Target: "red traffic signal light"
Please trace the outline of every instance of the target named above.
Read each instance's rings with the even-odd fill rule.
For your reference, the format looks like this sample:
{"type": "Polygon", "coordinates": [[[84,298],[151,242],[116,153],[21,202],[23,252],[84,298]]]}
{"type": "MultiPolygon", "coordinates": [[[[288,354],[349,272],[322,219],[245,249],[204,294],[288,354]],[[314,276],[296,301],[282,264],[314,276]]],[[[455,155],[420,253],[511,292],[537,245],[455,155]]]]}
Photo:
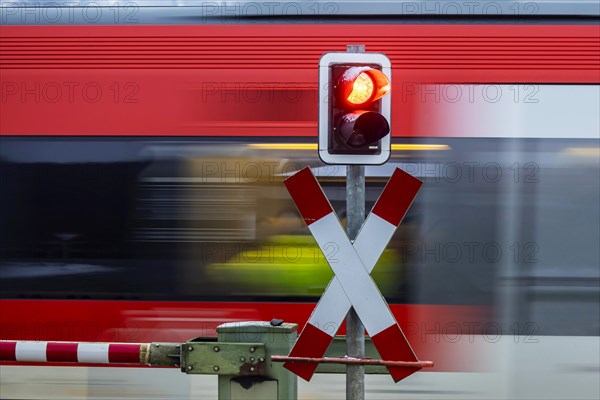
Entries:
{"type": "Polygon", "coordinates": [[[350,67],[344,71],[338,83],[338,92],[341,96],[343,101],[346,101],[349,107],[358,107],[368,105],[368,103],[377,100],[390,92],[391,89],[389,80],[385,74],[378,70],[370,67],[350,67]]]}
{"type": "Polygon", "coordinates": [[[389,158],[390,148],[390,96],[391,86],[390,82],[391,64],[385,55],[377,53],[326,53],[320,60],[320,92],[319,131],[319,155],[324,162],[331,164],[382,164],[389,158]]]}

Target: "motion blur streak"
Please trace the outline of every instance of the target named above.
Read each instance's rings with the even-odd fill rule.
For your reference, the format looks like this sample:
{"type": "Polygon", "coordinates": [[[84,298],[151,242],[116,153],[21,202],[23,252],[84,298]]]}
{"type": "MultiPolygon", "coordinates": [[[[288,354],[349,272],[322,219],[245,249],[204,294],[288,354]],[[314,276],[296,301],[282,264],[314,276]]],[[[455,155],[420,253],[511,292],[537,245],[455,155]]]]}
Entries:
{"type": "MultiPolygon", "coordinates": [[[[315,143],[290,143],[286,144],[282,143],[252,143],[247,146],[253,148],[271,150],[317,150],[319,146],[315,143]]],[[[392,150],[400,150],[423,151],[445,150],[449,150],[449,146],[442,144],[392,144],[392,150]]]]}
{"type": "MultiPolygon", "coordinates": [[[[310,165],[341,219],[345,220],[345,168],[320,163],[316,153],[318,106],[317,64],[323,52],[343,50],[347,44],[364,43],[368,51],[385,53],[392,60],[392,157],[386,165],[367,168],[367,210],[371,207],[396,166],[426,182],[372,274],[419,357],[436,362],[432,372],[417,373],[395,386],[389,376],[367,376],[367,399],[599,399],[600,377],[600,209],[600,41],[598,1],[432,2],[380,1],[296,2],[303,15],[245,13],[244,6],[263,3],[174,1],[144,2],[56,7],[55,1],[2,2],[0,9],[0,187],[0,339],[65,341],[173,342],[214,335],[216,325],[226,322],[280,318],[303,326],[332,273],[282,185],[283,178],[310,165]],[[462,13],[443,11],[458,6],[462,13]]],[[[4,365],[0,367],[0,397],[11,399],[215,399],[216,377],[188,377],[172,369],[86,368],[4,365]]],[[[300,399],[342,399],[344,376],[317,375],[311,383],[300,382],[300,399]]],[[[266,2],[277,9],[293,3],[266,2]]]]}

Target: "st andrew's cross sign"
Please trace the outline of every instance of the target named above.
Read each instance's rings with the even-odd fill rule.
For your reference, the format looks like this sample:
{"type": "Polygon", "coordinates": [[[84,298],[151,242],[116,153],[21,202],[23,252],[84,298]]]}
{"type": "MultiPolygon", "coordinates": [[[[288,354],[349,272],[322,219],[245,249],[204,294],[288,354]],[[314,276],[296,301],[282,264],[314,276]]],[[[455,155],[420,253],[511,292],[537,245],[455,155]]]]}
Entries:
{"type": "MultiPolygon", "coordinates": [[[[285,185],[335,275],[322,296],[288,357],[319,358],[324,355],[350,308],[354,307],[383,360],[419,362],[415,354],[370,274],[415,197],[422,182],[400,169],[396,169],[366,220],[354,242],[350,241],[341,223],[311,170],[307,167],[287,179],[285,185]]],[[[288,361],[283,366],[306,380],[310,380],[318,364],[288,361]]],[[[397,367],[387,365],[392,378],[397,382],[418,371],[420,367],[397,367]]]]}

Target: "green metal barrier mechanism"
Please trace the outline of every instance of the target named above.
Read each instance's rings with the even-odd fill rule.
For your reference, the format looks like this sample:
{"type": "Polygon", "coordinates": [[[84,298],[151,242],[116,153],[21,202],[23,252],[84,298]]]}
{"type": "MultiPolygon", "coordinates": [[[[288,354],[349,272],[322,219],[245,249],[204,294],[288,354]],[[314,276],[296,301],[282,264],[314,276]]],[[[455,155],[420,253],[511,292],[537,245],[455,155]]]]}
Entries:
{"type": "Polygon", "coordinates": [[[292,400],[297,398],[297,377],[282,367],[284,364],[270,361],[270,355],[288,355],[297,338],[297,324],[285,323],[278,320],[270,322],[244,322],[223,324],[217,328],[218,340],[198,338],[184,344],[181,353],[181,370],[188,374],[218,374],[219,400],[241,399],[248,400],[255,399],[292,400]]]}
{"type": "MultiPolygon", "coordinates": [[[[275,319],[270,322],[239,322],[223,324],[217,327],[217,338],[196,338],[182,344],[172,343],[157,343],[139,344],[139,361],[134,363],[159,367],[179,367],[183,373],[191,374],[218,375],[218,400],[242,399],[247,400],[297,400],[297,376],[283,367],[285,361],[297,339],[298,325],[275,319]]],[[[351,363],[374,364],[382,361],[371,340],[366,337],[365,346],[365,359],[346,358],[345,337],[339,336],[334,339],[327,352],[317,368],[316,373],[346,373],[347,364],[351,363]]],[[[388,374],[387,368],[382,365],[365,365],[365,372],[371,374],[388,374]]],[[[421,362],[420,367],[433,366],[433,362],[421,362]]],[[[299,359],[295,362],[304,362],[299,359]]]]}
{"type": "MultiPolygon", "coordinates": [[[[283,367],[283,363],[270,361],[271,355],[288,355],[297,338],[297,324],[284,323],[278,319],[271,322],[243,322],[220,325],[217,329],[218,338],[197,338],[189,341],[181,346],[181,371],[190,374],[201,374],[218,375],[219,400],[239,399],[250,400],[255,399],[292,400],[297,398],[297,377],[283,367]]],[[[155,344],[151,347],[149,359],[152,365],[165,366],[178,362],[180,346],[172,344],[155,344]]],[[[337,336],[324,357],[343,357],[345,353],[345,337],[337,336]]],[[[316,373],[346,373],[346,366],[342,364],[320,364],[316,373]]],[[[381,358],[370,339],[366,337],[365,352],[367,358],[378,359],[381,358]]],[[[386,366],[366,365],[365,372],[371,374],[387,374],[386,366]]]]}

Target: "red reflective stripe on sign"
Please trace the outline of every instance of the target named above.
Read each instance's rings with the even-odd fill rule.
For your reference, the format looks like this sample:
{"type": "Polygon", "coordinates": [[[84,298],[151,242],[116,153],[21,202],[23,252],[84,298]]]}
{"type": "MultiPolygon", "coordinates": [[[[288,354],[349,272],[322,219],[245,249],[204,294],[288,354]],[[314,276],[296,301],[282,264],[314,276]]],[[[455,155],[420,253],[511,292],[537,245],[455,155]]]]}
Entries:
{"type": "Polygon", "coordinates": [[[109,363],[140,363],[140,344],[109,344],[109,363]]]}
{"type": "Polygon", "coordinates": [[[308,166],[284,181],[286,187],[307,225],[310,225],[333,211],[330,204],[309,167],[308,166]]]}
{"type": "MultiPolygon", "coordinates": [[[[404,336],[399,326],[395,324],[373,336],[372,340],[383,360],[390,361],[418,361],[410,345],[404,336]]],[[[422,368],[413,368],[387,367],[395,383],[407,377],[422,368]]]]}
{"type": "Polygon", "coordinates": [[[399,225],[415,197],[423,182],[402,170],[397,168],[394,172],[387,185],[373,208],[372,212],[395,226],[399,225]]]}
{"type": "MultiPolygon", "coordinates": [[[[301,357],[318,358],[324,355],[332,340],[332,337],[309,323],[307,323],[300,336],[289,355],[291,357],[301,357]]],[[[292,362],[285,362],[284,367],[309,382],[315,370],[318,366],[318,363],[292,362]]]]}
{"type": "Polygon", "coordinates": [[[78,343],[56,343],[48,342],[46,349],[46,357],[48,362],[78,362],[78,343]]]}
{"type": "Polygon", "coordinates": [[[16,342],[0,342],[0,361],[16,361],[16,342]]]}

